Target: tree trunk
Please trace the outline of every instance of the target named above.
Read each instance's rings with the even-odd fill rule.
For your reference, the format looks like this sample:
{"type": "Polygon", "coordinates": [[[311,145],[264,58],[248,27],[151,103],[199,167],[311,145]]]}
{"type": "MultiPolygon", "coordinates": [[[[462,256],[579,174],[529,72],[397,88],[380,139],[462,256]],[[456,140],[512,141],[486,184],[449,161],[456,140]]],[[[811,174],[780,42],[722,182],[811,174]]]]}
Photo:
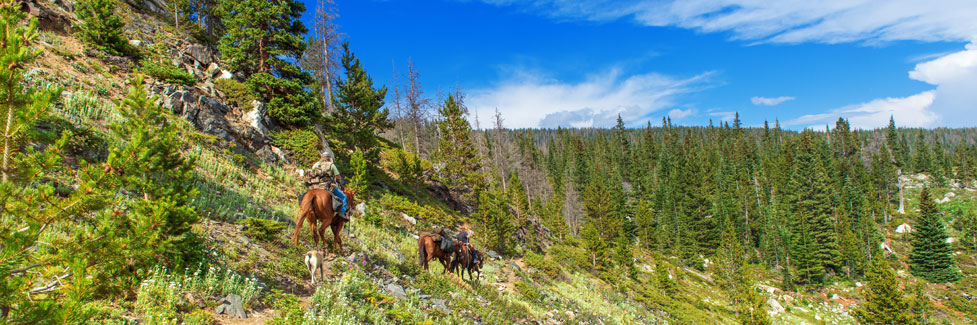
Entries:
{"type": "Polygon", "coordinates": [[[897,181],[898,186],[899,190],[899,202],[898,213],[903,214],[905,214],[904,203],[904,193],[903,189],[904,185],[902,183],[901,178],[898,178],[901,174],[901,170],[897,170],[897,181]]]}
{"type": "Polygon", "coordinates": [[[10,153],[10,136],[11,138],[10,130],[12,126],[13,114],[13,92],[8,89],[7,108],[7,117],[5,129],[3,134],[4,140],[4,145],[2,161],[2,178],[2,182],[6,183],[9,177],[8,164],[10,153]]]}
{"type": "Polygon", "coordinates": [[[330,68],[330,60],[328,47],[329,45],[329,39],[323,34],[322,48],[323,46],[323,57],[324,73],[326,84],[326,99],[328,110],[327,112],[332,113],[335,109],[334,105],[332,101],[332,78],[330,68]]]}

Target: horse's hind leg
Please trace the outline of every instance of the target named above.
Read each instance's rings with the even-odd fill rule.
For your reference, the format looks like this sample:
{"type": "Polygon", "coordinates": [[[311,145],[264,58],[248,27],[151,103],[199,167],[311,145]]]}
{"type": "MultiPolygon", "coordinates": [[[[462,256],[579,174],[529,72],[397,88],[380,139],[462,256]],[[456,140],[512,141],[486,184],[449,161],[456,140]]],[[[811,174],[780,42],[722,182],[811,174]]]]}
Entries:
{"type": "Polygon", "coordinates": [[[342,233],[344,223],[341,222],[336,224],[331,225],[331,228],[334,235],[334,241],[338,249],[339,254],[344,256],[344,252],[342,244],[341,235],[341,231],[342,233]]]}

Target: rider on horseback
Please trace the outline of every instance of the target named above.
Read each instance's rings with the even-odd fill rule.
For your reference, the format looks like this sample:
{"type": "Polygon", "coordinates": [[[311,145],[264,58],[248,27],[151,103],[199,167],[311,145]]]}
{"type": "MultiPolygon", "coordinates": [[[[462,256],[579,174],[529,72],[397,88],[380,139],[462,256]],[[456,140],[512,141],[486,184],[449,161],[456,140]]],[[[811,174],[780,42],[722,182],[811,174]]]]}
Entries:
{"type": "Polygon", "coordinates": [[[347,206],[347,200],[346,196],[341,189],[342,183],[342,178],[334,162],[333,152],[329,151],[325,151],[321,156],[320,160],[314,164],[309,172],[306,176],[306,185],[311,189],[323,189],[329,191],[337,199],[341,202],[341,206],[336,214],[341,218],[348,220],[346,216],[347,206]]]}

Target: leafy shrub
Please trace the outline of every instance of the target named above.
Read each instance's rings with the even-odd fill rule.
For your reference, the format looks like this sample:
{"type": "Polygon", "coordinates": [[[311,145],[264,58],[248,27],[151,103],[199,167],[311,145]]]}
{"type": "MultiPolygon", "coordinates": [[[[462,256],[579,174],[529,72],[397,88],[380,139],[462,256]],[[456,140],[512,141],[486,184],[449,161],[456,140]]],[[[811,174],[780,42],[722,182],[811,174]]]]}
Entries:
{"type": "Polygon", "coordinates": [[[247,226],[247,229],[243,232],[247,237],[258,240],[265,241],[273,241],[287,228],[285,223],[272,220],[249,217],[241,222],[247,226]]]}
{"type": "Polygon", "coordinates": [[[544,279],[553,279],[559,276],[561,271],[559,264],[551,260],[545,258],[545,256],[531,252],[529,252],[525,255],[524,260],[528,266],[535,269],[542,274],[544,279]]]}
{"type": "Polygon", "coordinates": [[[379,204],[383,210],[399,211],[414,217],[423,218],[432,223],[441,224],[450,224],[449,220],[451,219],[450,215],[439,209],[426,205],[420,205],[402,196],[386,193],[379,199],[379,204]]]}
{"type": "Polygon", "coordinates": [[[413,154],[401,149],[392,149],[383,152],[381,157],[387,167],[395,173],[400,181],[417,189],[423,182],[423,172],[430,168],[430,162],[422,159],[413,154]]]}
{"type": "Polygon", "coordinates": [[[195,76],[185,71],[177,66],[159,63],[149,62],[142,65],[143,72],[156,79],[164,82],[183,85],[194,85],[197,81],[195,76]]]}
{"type": "Polygon", "coordinates": [[[121,55],[129,51],[128,43],[123,35],[123,29],[125,25],[121,20],[119,16],[115,14],[116,0],[81,0],[76,3],[74,11],[77,17],[83,22],[78,28],[81,39],[98,49],[114,55],[121,55]]]}
{"type": "Polygon", "coordinates": [[[319,158],[319,138],[313,131],[304,129],[293,129],[277,133],[271,136],[273,144],[290,151],[294,153],[293,159],[295,159],[296,163],[303,166],[310,166],[316,162],[319,158]]]}
{"type": "Polygon", "coordinates": [[[541,302],[543,297],[539,290],[537,289],[531,284],[521,281],[515,283],[515,287],[516,291],[523,295],[528,300],[532,302],[541,302]]]}
{"type": "Polygon", "coordinates": [[[240,108],[246,108],[250,107],[252,100],[258,99],[245,84],[232,79],[219,79],[215,81],[215,88],[223,93],[228,104],[240,108]]]}
{"type": "Polygon", "coordinates": [[[299,324],[305,312],[303,309],[297,296],[287,293],[285,293],[277,289],[272,289],[272,292],[267,295],[264,299],[265,302],[277,311],[277,316],[268,321],[267,324],[299,324]]]}
{"type": "Polygon", "coordinates": [[[201,309],[199,309],[189,313],[184,314],[183,320],[186,325],[209,325],[215,322],[214,316],[210,313],[201,309]]]}

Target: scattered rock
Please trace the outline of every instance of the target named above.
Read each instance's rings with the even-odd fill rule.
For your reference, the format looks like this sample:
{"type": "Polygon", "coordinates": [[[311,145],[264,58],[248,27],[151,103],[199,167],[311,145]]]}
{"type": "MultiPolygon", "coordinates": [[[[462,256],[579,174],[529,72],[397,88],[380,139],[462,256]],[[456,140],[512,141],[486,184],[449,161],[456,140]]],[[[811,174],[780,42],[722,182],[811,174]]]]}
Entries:
{"type": "Polygon", "coordinates": [[[935,199],[934,201],[938,204],[946,203],[950,201],[950,198],[946,197],[945,197],[941,199],[935,199]]]}
{"type": "Polygon", "coordinates": [[[137,39],[133,39],[128,41],[128,44],[133,47],[139,47],[142,45],[142,41],[137,39]]]}
{"type": "Polygon", "coordinates": [[[905,223],[903,223],[896,228],[895,232],[898,233],[902,234],[903,233],[908,233],[912,232],[912,227],[909,225],[905,223]]]}
{"type": "Polygon", "coordinates": [[[401,217],[412,225],[416,225],[417,221],[416,218],[414,218],[406,214],[402,213],[401,212],[401,217]]]}
{"type": "Polygon", "coordinates": [[[366,206],[365,202],[361,202],[355,206],[355,210],[358,214],[362,216],[365,215],[366,210],[367,206],[366,206]]]}
{"type": "Polygon", "coordinates": [[[522,269],[515,263],[510,261],[509,263],[510,267],[511,267],[518,271],[522,271],[522,269]]]}
{"type": "Polygon", "coordinates": [[[233,316],[239,318],[248,318],[244,310],[242,297],[236,294],[230,294],[220,301],[218,306],[216,310],[216,314],[225,314],[233,316]]]}
{"type": "Polygon", "coordinates": [[[947,192],[944,197],[948,198],[952,198],[956,196],[957,195],[953,192],[947,192]]]}
{"type": "Polygon", "coordinates": [[[887,243],[884,242],[880,244],[880,248],[884,250],[886,252],[890,254],[895,253],[887,243]]]}
{"type": "Polygon", "coordinates": [[[434,308],[445,314],[449,314],[450,313],[450,309],[446,306],[443,300],[439,299],[432,299],[431,302],[434,308]]]}
{"type": "Polygon", "coordinates": [[[219,76],[218,74],[216,78],[217,79],[233,79],[234,77],[233,73],[227,70],[220,70],[219,76]]]}
{"type": "Polygon", "coordinates": [[[840,299],[838,298],[840,297],[836,294],[832,294],[831,298],[829,299],[834,300],[840,299]]]}
{"type": "Polygon", "coordinates": [[[946,239],[946,243],[948,244],[952,244],[955,240],[953,237],[949,237],[946,239]]]}
{"type": "Polygon", "coordinates": [[[768,312],[770,315],[774,315],[779,314],[785,312],[785,308],[779,303],[775,300],[771,298],[766,301],[769,308],[768,307],[768,312]]]}
{"type": "Polygon", "coordinates": [[[218,74],[221,70],[216,62],[211,62],[213,63],[210,63],[205,73],[208,77],[212,78],[218,76],[218,74]]]}
{"type": "Polygon", "coordinates": [[[265,105],[262,101],[255,100],[251,103],[253,109],[244,116],[244,121],[250,126],[259,132],[263,136],[267,136],[269,132],[268,125],[266,121],[265,114],[265,105]]]}
{"type": "Polygon", "coordinates": [[[856,287],[861,287],[864,285],[860,282],[855,282],[855,287],[858,288],[856,287]]]}
{"type": "Polygon", "coordinates": [[[403,287],[397,284],[391,283],[392,284],[387,284],[385,288],[391,295],[399,299],[407,299],[407,295],[403,287]]]}
{"type": "Polygon", "coordinates": [[[186,51],[192,58],[198,62],[203,65],[208,65],[213,62],[213,54],[208,47],[203,45],[195,44],[189,46],[186,51]]]}
{"type": "Polygon", "coordinates": [[[498,253],[492,250],[487,250],[486,253],[490,258],[496,259],[500,259],[501,257],[498,253]]]}

